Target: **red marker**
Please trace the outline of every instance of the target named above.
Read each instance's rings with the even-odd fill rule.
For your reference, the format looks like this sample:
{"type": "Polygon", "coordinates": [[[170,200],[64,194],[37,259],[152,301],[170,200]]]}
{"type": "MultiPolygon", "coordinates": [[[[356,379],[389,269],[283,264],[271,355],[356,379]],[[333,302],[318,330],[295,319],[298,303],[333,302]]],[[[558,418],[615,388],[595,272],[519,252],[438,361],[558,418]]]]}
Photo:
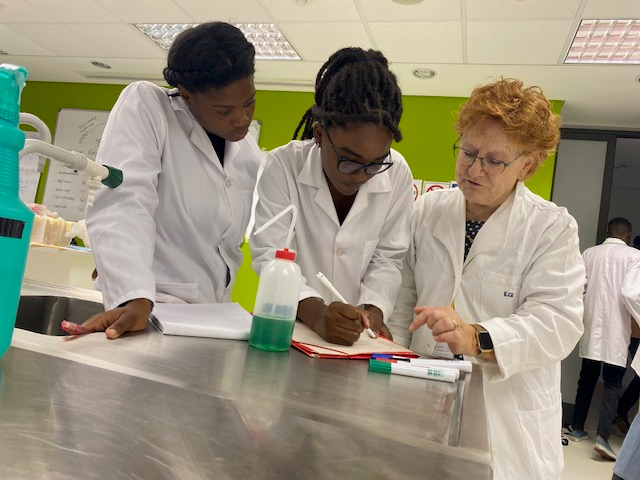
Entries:
{"type": "Polygon", "coordinates": [[[65,321],[61,321],[61,328],[66,332],[72,335],[77,335],[93,333],[84,327],[73,322],[65,321]]]}

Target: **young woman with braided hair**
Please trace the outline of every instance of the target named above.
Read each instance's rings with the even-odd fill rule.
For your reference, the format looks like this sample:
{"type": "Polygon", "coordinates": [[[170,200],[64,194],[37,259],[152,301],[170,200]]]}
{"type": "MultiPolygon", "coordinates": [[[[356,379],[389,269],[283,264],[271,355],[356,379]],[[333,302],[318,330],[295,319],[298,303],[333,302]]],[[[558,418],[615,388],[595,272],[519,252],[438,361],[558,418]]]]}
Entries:
{"type": "Polygon", "coordinates": [[[86,216],[106,311],[82,324],[91,331],[105,331],[108,338],[115,338],[127,331],[144,330],[154,302],[210,303],[228,301],[242,258],[240,247],[248,221],[260,158],[259,148],[248,132],[255,106],[254,67],[254,47],[235,26],[213,21],[187,30],[177,37],[170,49],[163,77],[173,89],[162,88],[148,82],[137,82],[125,87],[110,115],[97,156],[99,162],[115,166],[123,171],[125,181],[116,189],[101,189],[86,216]]]}
{"type": "MultiPolygon", "coordinates": [[[[403,156],[391,148],[392,140],[401,141],[399,124],[402,113],[401,91],[385,57],[377,51],[346,47],[332,55],[322,67],[316,78],[315,103],[304,115],[294,134],[294,140],[270,153],[258,185],[258,202],[256,208],[256,228],[262,225],[289,204],[297,205],[298,215],[292,247],[297,251],[297,260],[305,280],[300,295],[298,318],[327,341],[347,345],[353,344],[366,326],[389,336],[383,322],[391,313],[401,279],[400,267],[409,243],[410,218],[413,206],[411,172],[403,156]],[[322,271],[349,303],[340,303],[315,276],[322,271]],[[301,130],[301,140],[295,140],[301,130]]],[[[284,219],[250,239],[254,270],[259,274],[262,267],[274,257],[274,251],[284,246],[290,220],[284,219]]]]}

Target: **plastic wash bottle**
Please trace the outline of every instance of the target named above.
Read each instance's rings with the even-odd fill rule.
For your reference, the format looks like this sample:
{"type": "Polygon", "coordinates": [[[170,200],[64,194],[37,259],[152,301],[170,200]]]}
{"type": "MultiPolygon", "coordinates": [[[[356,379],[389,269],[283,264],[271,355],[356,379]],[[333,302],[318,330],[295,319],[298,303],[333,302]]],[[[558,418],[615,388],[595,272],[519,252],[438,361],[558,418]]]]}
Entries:
{"type": "Polygon", "coordinates": [[[277,250],[274,259],[262,268],[258,288],[254,309],[249,341],[251,346],[268,351],[287,351],[290,347],[296,318],[302,279],[300,267],[295,261],[295,252],[288,249],[293,233],[296,217],[296,209],[295,205],[290,205],[254,233],[258,234],[289,211],[294,214],[285,248],[281,250],[277,250]]]}
{"type": "Polygon", "coordinates": [[[7,64],[0,64],[0,252],[3,258],[0,262],[0,357],[4,354],[10,345],[15,322],[29,246],[34,214],[19,198],[19,152],[24,147],[25,135],[19,128],[20,98],[27,76],[27,70],[23,67],[7,64]]]}

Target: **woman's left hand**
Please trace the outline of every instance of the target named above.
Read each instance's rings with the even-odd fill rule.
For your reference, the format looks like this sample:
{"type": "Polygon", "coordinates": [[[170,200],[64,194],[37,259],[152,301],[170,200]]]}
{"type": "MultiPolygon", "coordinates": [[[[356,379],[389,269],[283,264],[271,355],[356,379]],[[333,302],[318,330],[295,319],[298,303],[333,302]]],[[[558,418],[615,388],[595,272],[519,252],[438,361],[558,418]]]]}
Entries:
{"type": "Polygon", "coordinates": [[[413,332],[425,324],[431,329],[434,339],[438,342],[442,342],[446,343],[453,354],[461,354],[471,356],[475,356],[479,354],[479,350],[476,339],[476,331],[474,327],[464,322],[453,308],[449,307],[438,307],[420,306],[413,309],[417,315],[409,327],[409,331],[413,332]]]}

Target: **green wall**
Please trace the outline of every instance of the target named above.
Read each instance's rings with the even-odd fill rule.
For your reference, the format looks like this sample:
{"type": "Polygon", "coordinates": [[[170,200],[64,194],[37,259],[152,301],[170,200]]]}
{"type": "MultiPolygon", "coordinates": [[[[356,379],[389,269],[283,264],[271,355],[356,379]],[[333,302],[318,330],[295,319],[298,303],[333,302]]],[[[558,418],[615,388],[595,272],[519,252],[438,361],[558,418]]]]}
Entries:
{"type": "MultiPolygon", "coordinates": [[[[434,181],[453,181],[455,164],[451,147],[457,138],[453,126],[459,106],[466,99],[459,97],[404,96],[404,112],[401,124],[404,139],[393,147],[405,156],[416,178],[434,181]]],[[[41,118],[50,128],[54,135],[58,111],[63,108],[110,110],[125,85],[106,85],[42,82],[27,82],[21,101],[21,111],[31,113],[41,118]]],[[[257,103],[254,118],[261,120],[260,147],[269,150],[288,142],[304,113],[313,103],[313,94],[309,92],[291,92],[257,91],[257,103]]],[[[243,247],[245,257],[232,298],[252,311],[258,279],[250,266],[249,250],[246,243],[243,247]]],[[[555,158],[551,158],[527,184],[532,190],[546,199],[550,198],[555,158]]],[[[555,113],[560,113],[561,102],[554,100],[553,105],[555,113]]]]}

